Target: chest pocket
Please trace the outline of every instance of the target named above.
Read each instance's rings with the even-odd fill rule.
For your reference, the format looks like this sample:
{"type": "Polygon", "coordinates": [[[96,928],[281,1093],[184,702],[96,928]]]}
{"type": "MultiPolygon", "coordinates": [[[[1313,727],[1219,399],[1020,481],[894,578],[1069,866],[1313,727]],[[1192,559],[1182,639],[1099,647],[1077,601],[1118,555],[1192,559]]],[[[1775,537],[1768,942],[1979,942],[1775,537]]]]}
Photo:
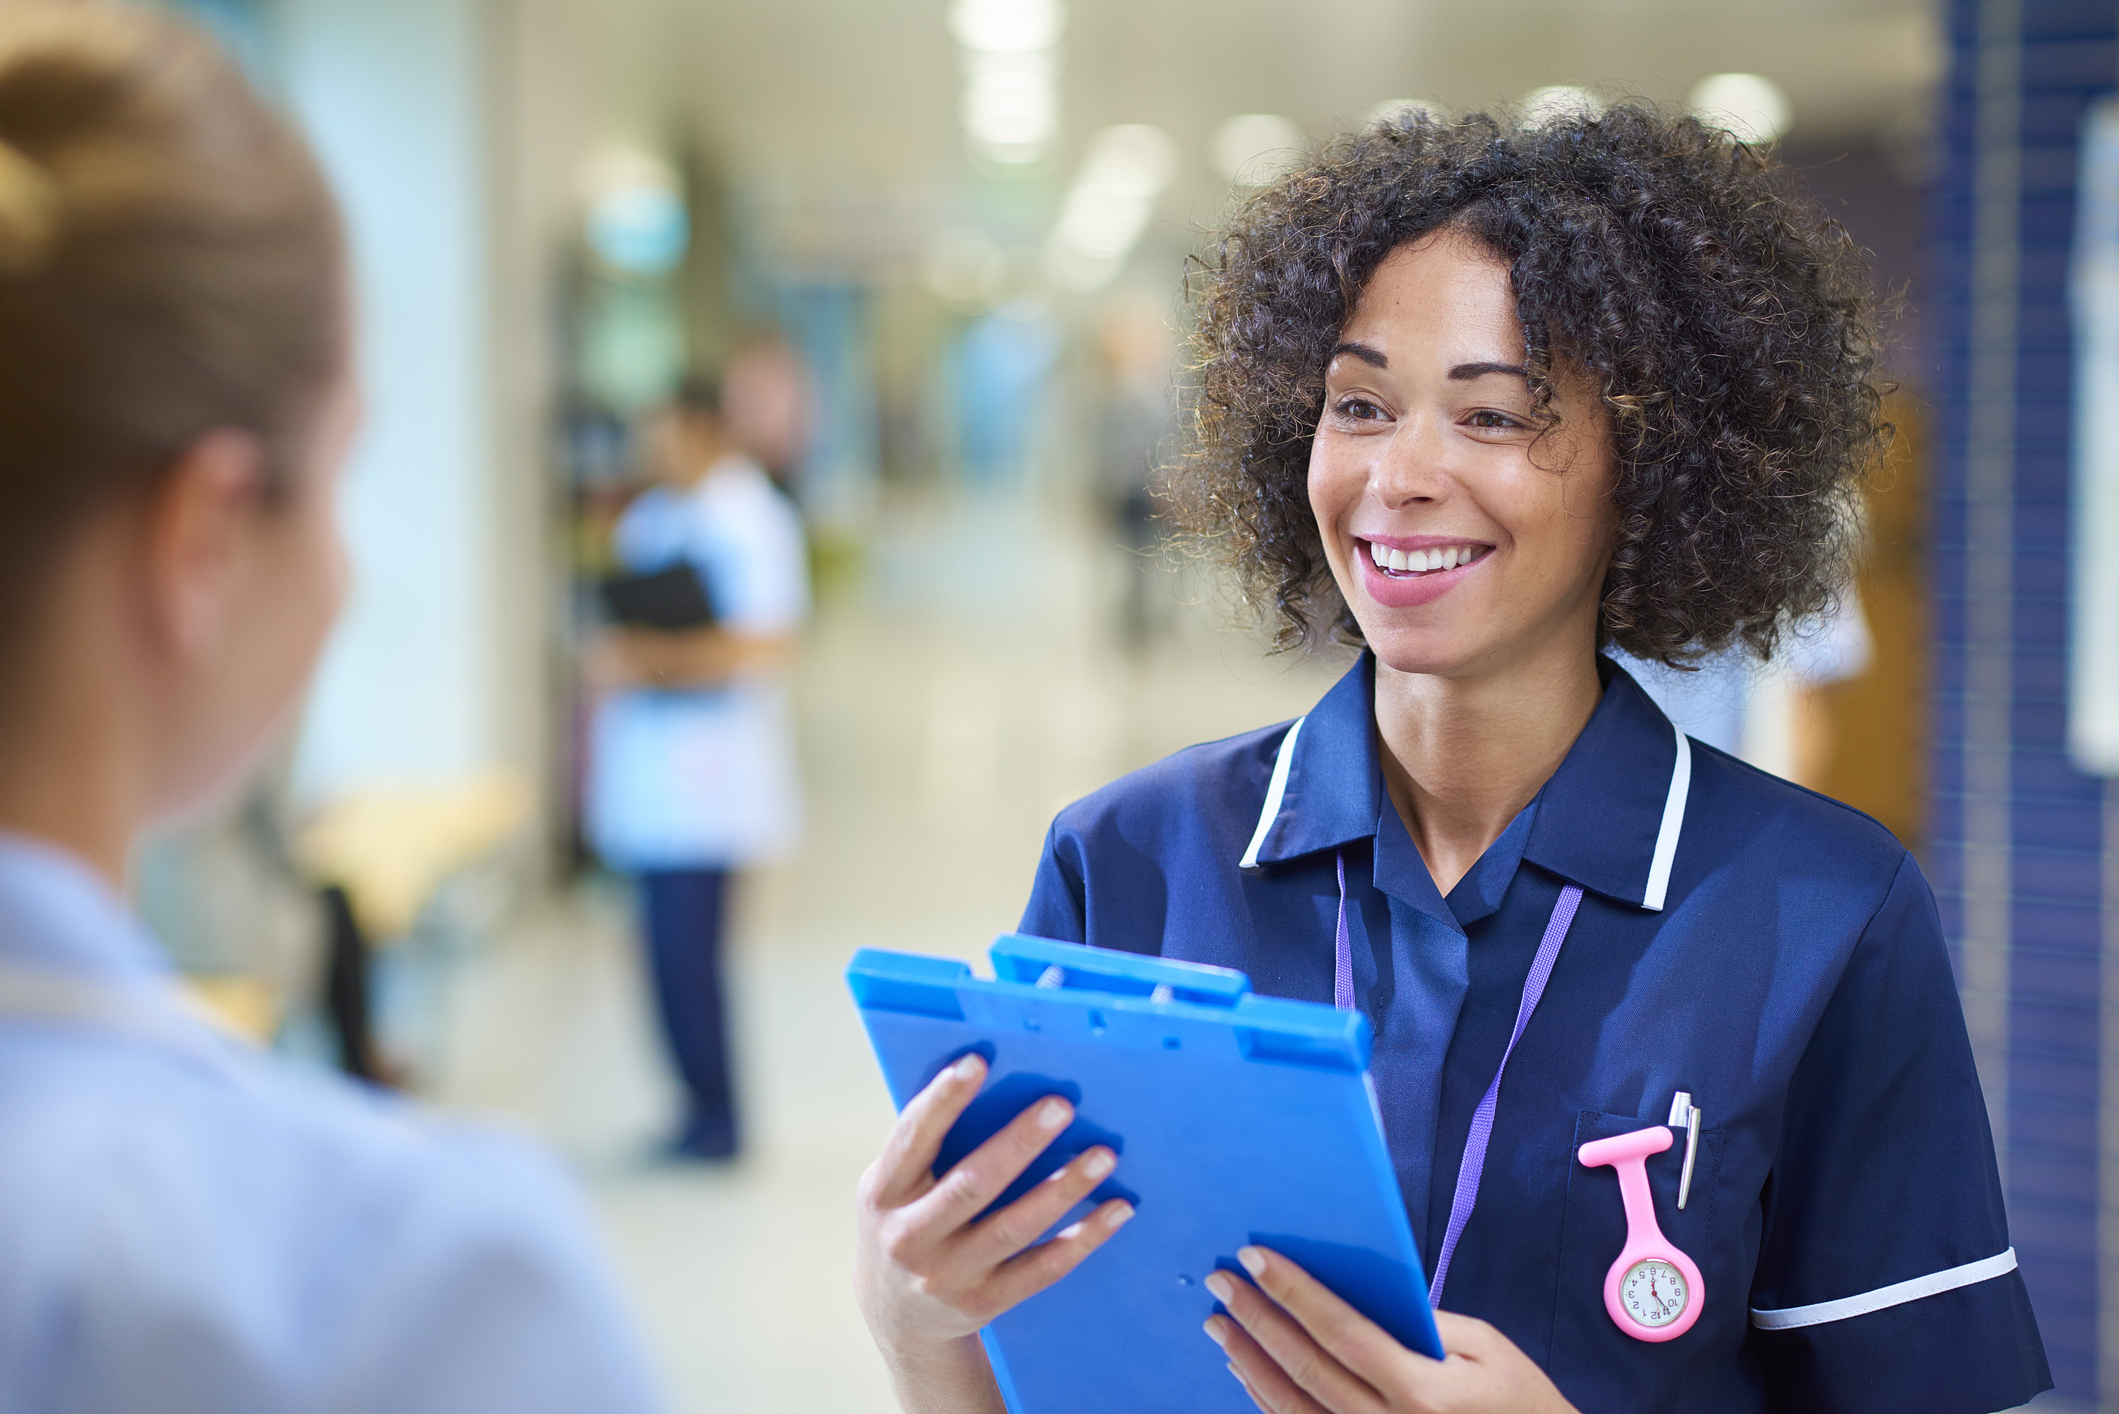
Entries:
{"type": "Polygon", "coordinates": [[[1586,1168],[1575,1158],[1582,1144],[1631,1133],[1661,1123],[1661,1117],[1643,1118],[1581,1110],[1565,1161],[1568,1167],[1549,1376],[1584,1414],[1623,1409],[1632,1414],[1681,1410],[1687,1371],[1711,1351],[1710,1363],[1731,1361],[1744,1337],[1749,1282],[1737,1258],[1733,1214],[1724,1211],[1719,1177],[1724,1135],[1719,1128],[1702,1127],[1686,1208],[1676,1207],[1687,1139],[1684,1130],[1674,1128],[1672,1147],[1644,1161],[1657,1223],[1666,1238],[1700,1267],[1705,1301],[1692,1329],[1667,1342],[1644,1342],[1622,1332],[1611,1319],[1603,1300],[1604,1280],[1629,1235],[1616,1171],[1610,1167],[1586,1168]]]}

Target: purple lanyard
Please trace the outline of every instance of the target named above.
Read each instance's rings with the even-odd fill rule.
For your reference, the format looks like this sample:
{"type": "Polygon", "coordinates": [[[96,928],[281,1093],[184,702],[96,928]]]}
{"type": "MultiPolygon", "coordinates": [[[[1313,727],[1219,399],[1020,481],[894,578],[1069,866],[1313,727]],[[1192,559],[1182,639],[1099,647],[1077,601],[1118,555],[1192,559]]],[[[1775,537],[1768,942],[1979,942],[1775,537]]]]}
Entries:
{"type": "MultiPolygon", "coordinates": [[[[1510,1057],[1543,994],[1584,892],[1578,885],[1567,884],[1557,900],[1526,978],[1512,1034],[1493,1078],[1475,1110],[1458,1171],[1449,1219],[1431,1282],[1429,1297],[1431,1306],[1439,1306],[1450,1263],[1459,1240],[1475,1206],[1496,1113],[1498,1091],[1510,1057]]],[[[1338,852],[1339,907],[1335,951],[1334,1000],[1339,1009],[1354,1009],[1350,939],[1347,918],[1344,850],[1338,852]]]]}

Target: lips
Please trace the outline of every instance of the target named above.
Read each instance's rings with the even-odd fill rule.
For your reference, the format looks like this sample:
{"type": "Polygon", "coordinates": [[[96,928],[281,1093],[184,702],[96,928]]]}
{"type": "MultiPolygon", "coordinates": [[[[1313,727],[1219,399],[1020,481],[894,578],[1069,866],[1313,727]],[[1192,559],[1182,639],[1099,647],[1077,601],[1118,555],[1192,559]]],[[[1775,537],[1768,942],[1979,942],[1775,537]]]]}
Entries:
{"type": "Polygon", "coordinates": [[[1412,608],[1435,602],[1490,558],[1493,546],[1484,542],[1456,541],[1437,536],[1389,540],[1356,538],[1357,573],[1368,596],[1380,606],[1388,608],[1412,608]]]}

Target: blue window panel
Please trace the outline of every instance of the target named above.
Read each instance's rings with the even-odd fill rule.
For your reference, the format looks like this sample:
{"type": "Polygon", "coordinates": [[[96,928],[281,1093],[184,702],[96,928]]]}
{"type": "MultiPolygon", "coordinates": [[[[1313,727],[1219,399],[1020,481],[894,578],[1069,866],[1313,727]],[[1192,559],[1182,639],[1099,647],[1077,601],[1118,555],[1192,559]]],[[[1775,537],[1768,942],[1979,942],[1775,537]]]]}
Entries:
{"type": "MultiPolygon", "coordinates": [[[[2064,602],[2020,596],[2012,614],[2017,647],[2058,648],[2066,645],[2068,627],[2064,602]]],[[[2019,556],[2018,567],[2024,567],[2024,560],[2019,556]]],[[[2060,734],[2056,733],[2049,739],[2060,739],[2060,734]]]]}
{"type": "Polygon", "coordinates": [[[2054,803],[2034,811],[2016,811],[2014,839],[2022,843],[2049,846],[2064,845],[2097,837],[2101,827],[2101,809],[2091,803],[2071,804],[2054,803]]]}
{"type": "Polygon", "coordinates": [[[2098,1112],[2094,1106],[2058,1104],[2016,1086],[2011,1068],[2009,1127],[2012,1145],[2077,1155],[2094,1162],[2097,1151],[2097,1130],[2098,1112]]]}
{"type": "MultiPolygon", "coordinates": [[[[2019,946],[2052,954],[2073,954],[2094,959],[2102,947],[2102,914],[2094,899],[2075,901],[2027,899],[2019,891],[2011,901],[2010,918],[2019,946]]],[[[2083,998],[2093,1004],[2099,992],[2093,984],[2083,998]]]]}
{"type": "Polygon", "coordinates": [[[2065,652],[2018,653],[2012,657],[2012,688],[2032,699],[2065,702],[2068,689],[2067,660],[2065,652]]]}
{"type": "MultiPolygon", "coordinates": [[[[2072,337],[2071,322],[2064,302],[2046,301],[2020,308],[2017,317],[2018,344],[2045,344],[2051,346],[2064,346],[2072,337]]],[[[2058,213],[2070,228],[2073,220],[2072,202],[2058,213]]]]}
{"type": "MultiPolygon", "coordinates": [[[[2018,698],[2012,713],[2014,736],[2017,741],[2025,745],[2063,742],[2065,738],[2065,706],[2050,699],[2028,700],[2018,698]]],[[[2027,634],[2036,630],[2027,623],[2019,628],[2019,633],[2027,634]]]]}
{"type": "Polygon", "coordinates": [[[2098,1066],[2078,1057],[2050,1055],[2034,1049],[2012,1049],[2009,1064],[2010,1094],[2023,1093],[2041,1095],[2056,1103],[2065,1102],[2095,1110],[2098,1093],[2098,1066]]]}
{"type": "MultiPolygon", "coordinates": [[[[2096,3],[2092,0],[2032,0],[2023,6],[2021,19],[2022,35],[2028,40],[2077,39],[2110,39],[2114,29],[2112,11],[2109,3],[2096,3]]],[[[2027,46],[2026,70],[2034,67],[2029,55],[2037,53],[2035,48],[2027,46]]]]}
{"type": "MultiPolygon", "coordinates": [[[[2018,356],[2017,378],[2020,389],[2033,393],[2050,388],[2056,383],[2065,384],[2072,378],[2073,364],[2072,350],[2063,347],[2043,346],[2036,349],[2020,350],[2018,356]]],[[[2071,169],[2076,159],[2071,152],[2069,159],[2071,169]]]]}
{"type": "Polygon", "coordinates": [[[2012,851],[2012,888],[2017,894],[2035,897],[2067,899],[2081,906],[2096,907],[2100,902],[2097,891],[2084,880],[2084,858],[2077,853],[2020,849],[2012,851]]]}
{"type": "Polygon", "coordinates": [[[2011,1144],[2008,1149],[2008,1186],[2011,1199],[2019,1197],[2062,1203],[2094,1205],[2098,1191],[2095,1160],[2084,1156],[2048,1153],[2011,1144]]]}
{"type": "Polygon", "coordinates": [[[2067,1003],[2083,997],[2094,998],[2098,994],[2099,972],[2098,959],[2093,955],[2072,954],[2062,950],[2033,949],[2019,944],[2011,954],[2011,987],[2015,996],[2024,1000],[2039,1000],[2067,1003]]]}
{"type": "Polygon", "coordinates": [[[2077,172],[2074,146],[2048,143],[2024,148],[2020,157],[2019,179],[2024,191],[2063,195],[2072,201],[2077,172]]]}
{"type": "Polygon", "coordinates": [[[2092,1008],[2024,999],[2019,997],[2011,1000],[2009,1009],[2012,1041],[2059,1059],[2074,1057],[2089,1062],[2095,1059],[2100,1038],[2099,1018],[2092,1008]]]}
{"type": "Polygon", "coordinates": [[[2075,203],[2072,198],[2028,193],[2021,202],[2021,253],[2026,263],[2042,255],[2057,254],[2064,257],[2069,248],[2075,220],[2075,203]]]}

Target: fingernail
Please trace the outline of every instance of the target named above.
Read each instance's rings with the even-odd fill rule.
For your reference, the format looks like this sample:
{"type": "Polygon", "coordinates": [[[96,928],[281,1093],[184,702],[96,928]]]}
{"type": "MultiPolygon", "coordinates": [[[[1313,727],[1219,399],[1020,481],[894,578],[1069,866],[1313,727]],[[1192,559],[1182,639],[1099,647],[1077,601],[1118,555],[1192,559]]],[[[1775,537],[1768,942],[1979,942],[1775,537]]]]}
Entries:
{"type": "Polygon", "coordinates": [[[1266,1253],[1258,1247],[1246,1247],[1239,1250],[1237,1256],[1239,1261],[1253,1277],[1261,1276],[1267,1265],[1266,1253]]]}
{"type": "Polygon", "coordinates": [[[1215,1298],[1226,1303],[1233,1294],[1234,1282],[1225,1272],[1216,1271],[1205,1278],[1204,1285],[1215,1298]]]}
{"type": "Polygon", "coordinates": [[[1108,1151],[1098,1151],[1090,1156],[1085,1166],[1085,1173],[1093,1179],[1101,1179],[1114,1169],[1116,1161],[1114,1156],[1108,1151]]]}
{"type": "Polygon", "coordinates": [[[1221,1329],[1221,1321],[1219,1317],[1211,1317],[1202,1324],[1205,1334],[1219,1346],[1225,1346],[1226,1338],[1221,1329]]]}
{"type": "Polygon", "coordinates": [[[1053,1130],[1061,1129],[1067,1122],[1069,1114],[1068,1106],[1062,1101],[1055,1098],[1047,1100],[1038,1112],[1037,1121],[1042,1128],[1053,1130]]]}
{"type": "Polygon", "coordinates": [[[975,1053],[962,1057],[952,1068],[954,1077],[959,1080],[968,1080],[976,1076],[983,1064],[982,1058],[975,1053]]]}
{"type": "Polygon", "coordinates": [[[1129,1204],[1122,1204],[1114,1210],[1110,1220],[1114,1228],[1130,1221],[1135,1215],[1135,1209],[1129,1204]]]}

